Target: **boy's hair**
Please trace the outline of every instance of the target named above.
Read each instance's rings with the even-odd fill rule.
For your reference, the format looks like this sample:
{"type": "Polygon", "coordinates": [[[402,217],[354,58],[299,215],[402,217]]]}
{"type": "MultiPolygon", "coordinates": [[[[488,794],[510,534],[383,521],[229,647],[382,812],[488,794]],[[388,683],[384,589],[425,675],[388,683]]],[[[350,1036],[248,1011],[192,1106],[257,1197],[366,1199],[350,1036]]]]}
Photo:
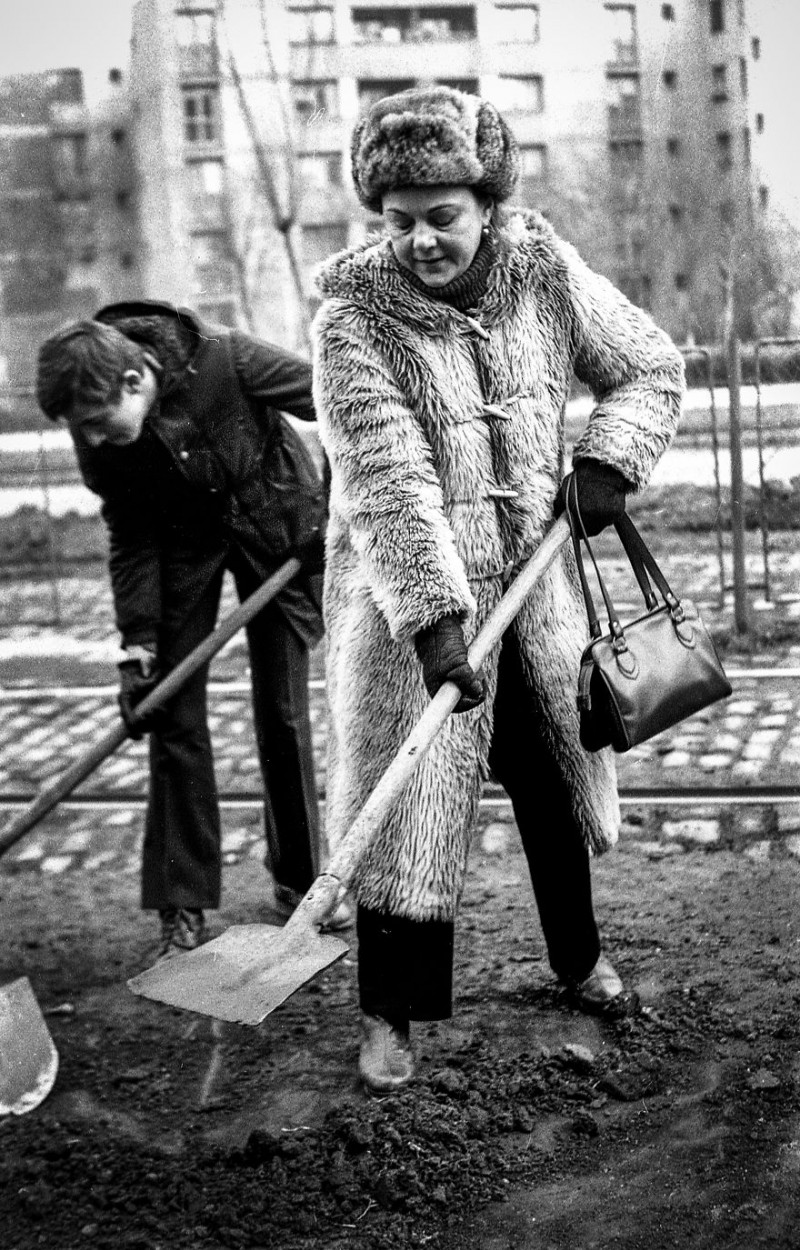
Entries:
{"type": "Polygon", "coordinates": [[[121,395],[124,376],[130,368],[141,372],[144,366],[143,348],[111,326],[95,320],[83,320],[71,324],[47,339],[39,349],[36,390],[38,403],[46,415],[54,421],[61,417],[69,418],[75,406],[93,407],[116,402],[121,395]]]}

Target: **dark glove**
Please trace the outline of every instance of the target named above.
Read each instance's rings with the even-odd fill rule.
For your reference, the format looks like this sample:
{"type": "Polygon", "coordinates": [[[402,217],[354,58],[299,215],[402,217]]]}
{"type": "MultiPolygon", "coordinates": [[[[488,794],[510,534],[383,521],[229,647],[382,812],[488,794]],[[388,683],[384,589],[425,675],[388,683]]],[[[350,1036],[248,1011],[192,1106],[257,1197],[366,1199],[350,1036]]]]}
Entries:
{"type": "Polygon", "coordinates": [[[461,620],[455,615],[447,615],[415,635],[415,647],[423,668],[423,678],[431,699],[446,681],[453,681],[462,692],[462,696],[453,710],[457,713],[468,711],[484,701],[485,692],[483,679],[469,664],[461,620]]]}
{"type": "Polygon", "coordinates": [[[155,655],[145,653],[125,660],[119,664],[120,686],[118,697],[119,708],[130,737],[137,740],[157,727],[163,709],[157,709],[141,720],[135,719],[135,707],[156,685],[160,679],[155,655]]]}
{"type": "Polygon", "coordinates": [[[632,485],[618,469],[588,457],[576,462],[572,473],[565,478],[560,487],[554,503],[554,511],[557,518],[565,511],[568,484],[573,476],[576,484],[569,491],[570,506],[574,509],[575,487],[577,487],[577,500],[580,514],[587,536],[595,536],[625,513],[626,494],[632,490],[632,485]]]}

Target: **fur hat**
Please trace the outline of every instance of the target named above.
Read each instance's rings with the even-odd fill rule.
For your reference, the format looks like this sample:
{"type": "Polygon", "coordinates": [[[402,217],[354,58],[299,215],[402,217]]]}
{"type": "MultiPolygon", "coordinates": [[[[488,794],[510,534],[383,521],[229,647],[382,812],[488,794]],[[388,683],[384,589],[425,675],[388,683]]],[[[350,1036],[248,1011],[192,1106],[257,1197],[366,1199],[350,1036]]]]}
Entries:
{"type": "Polygon", "coordinates": [[[377,101],[354,129],[351,145],[352,174],[359,199],[369,209],[380,214],[382,197],[387,191],[406,186],[465,185],[481,190],[496,200],[508,199],[518,178],[519,160],[517,144],[506,123],[491,103],[449,87],[436,86],[429,88],[413,88],[377,101]]]}

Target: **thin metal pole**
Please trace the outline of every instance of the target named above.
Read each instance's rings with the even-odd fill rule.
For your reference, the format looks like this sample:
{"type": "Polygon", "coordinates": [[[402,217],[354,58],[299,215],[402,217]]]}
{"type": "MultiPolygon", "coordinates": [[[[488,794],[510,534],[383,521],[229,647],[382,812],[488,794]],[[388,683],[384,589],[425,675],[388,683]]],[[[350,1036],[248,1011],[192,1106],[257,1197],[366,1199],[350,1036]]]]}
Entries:
{"type": "MultiPolygon", "coordinates": [[[[741,425],[741,373],[740,346],[733,317],[731,317],[727,346],[728,370],[731,482],[731,518],[733,565],[734,612],[736,630],[740,634],[749,633],[749,608],[747,590],[745,558],[744,501],[744,486],[741,425]]],[[[732,283],[728,298],[733,301],[732,283]]]]}

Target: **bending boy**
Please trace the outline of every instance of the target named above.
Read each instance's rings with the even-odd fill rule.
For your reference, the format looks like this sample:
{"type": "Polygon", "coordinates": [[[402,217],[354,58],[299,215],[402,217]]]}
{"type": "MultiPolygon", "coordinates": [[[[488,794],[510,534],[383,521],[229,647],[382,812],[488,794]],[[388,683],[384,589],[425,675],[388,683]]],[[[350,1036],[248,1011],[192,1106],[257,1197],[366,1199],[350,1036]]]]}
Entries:
{"type": "MultiPolygon", "coordinates": [[[[305,569],[247,626],[255,727],[263,782],[267,862],[274,876],[276,906],[288,915],[318,874],[319,826],[308,704],[309,651],[323,634],[320,600],[325,502],[324,485],[301,439],[278,411],[314,421],[310,366],[300,357],[242,332],[204,325],[194,313],[151,301],[106,306],[92,320],[76,322],[47,340],[40,349],[37,396],[46,415],[67,420],[84,481],[100,498],[109,536],[111,585],[125,659],[120,663],[120,708],[129,725],[134,705],[215,627],[225,568],[231,571],[242,599],[292,555],[300,556],[305,569]]],[[[205,910],[219,907],[221,883],[221,829],[206,706],[207,665],[165,707],[136,729],[150,732],[150,784],[142,863],[142,907],[160,912],[160,956],[197,946],[202,937],[205,910]]]]}

